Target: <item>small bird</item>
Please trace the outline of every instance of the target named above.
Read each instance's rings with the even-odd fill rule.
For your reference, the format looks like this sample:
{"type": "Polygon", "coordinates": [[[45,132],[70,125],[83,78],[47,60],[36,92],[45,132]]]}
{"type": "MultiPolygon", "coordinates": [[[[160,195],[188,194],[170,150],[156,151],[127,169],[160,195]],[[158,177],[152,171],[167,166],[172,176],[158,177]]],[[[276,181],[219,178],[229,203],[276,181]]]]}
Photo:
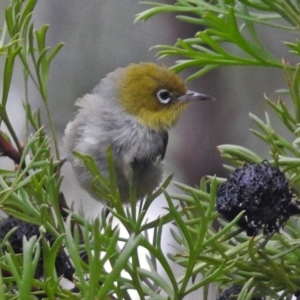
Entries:
{"type": "Polygon", "coordinates": [[[81,161],[74,157],[71,151],[92,155],[104,178],[108,176],[107,159],[106,155],[108,146],[110,146],[113,154],[117,184],[123,204],[130,201],[130,184],[134,182],[136,186],[136,195],[139,200],[154,191],[162,180],[162,161],[165,155],[168,142],[168,129],[174,126],[189,102],[195,100],[209,100],[214,98],[207,95],[189,91],[180,77],[167,68],[153,63],[130,64],[124,68],[119,68],[109,74],[94,88],[92,92],[77,100],[75,105],[79,108],[73,121],[69,122],[66,128],[64,137],[67,159],[71,164],[73,171],[78,182],[93,198],[104,203],[107,201],[101,198],[94,190],[92,184],[93,176],[81,161]]]}

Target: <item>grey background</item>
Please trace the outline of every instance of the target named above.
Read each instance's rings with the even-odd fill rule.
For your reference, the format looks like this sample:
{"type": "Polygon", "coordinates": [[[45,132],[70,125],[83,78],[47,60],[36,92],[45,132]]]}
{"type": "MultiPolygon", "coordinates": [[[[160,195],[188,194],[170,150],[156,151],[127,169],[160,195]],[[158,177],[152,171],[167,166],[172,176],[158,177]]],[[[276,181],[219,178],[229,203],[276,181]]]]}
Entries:
{"type": "MultiPolygon", "coordinates": [[[[39,0],[34,16],[36,26],[46,23],[50,24],[47,42],[51,47],[62,41],[66,44],[56,58],[52,66],[49,87],[49,96],[51,108],[60,141],[62,157],[63,151],[62,135],[67,122],[73,117],[75,110],[73,105],[75,100],[91,90],[106,73],[132,62],[149,61],[156,61],[156,51],[148,48],[158,44],[174,44],[177,38],[192,37],[201,28],[176,20],[174,14],[165,14],[153,17],[145,23],[139,22],[134,24],[135,15],[148,7],[133,0],[39,0]]],[[[264,111],[269,109],[264,98],[264,92],[272,99],[278,99],[275,90],[285,87],[284,77],[281,70],[245,67],[229,67],[216,70],[188,84],[188,88],[215,96],[216,102],[192,103],[171,133],[165,164],[166,174],[174,173],[177,180],[193,185],[199,183],[201,177],[207,174],[211,175],[226,176],[216,147],[221,144],[235,143],[247,147],[268,159],[268,148],[248,131],[255,126],[248,117],[249,111],[264,119],[264,111]]],[[[80,190],[69,172],[68,166],[64,166],[63,171],[65,175],[63,190],[69,203],[74,202],[76,208],[81,207],[88,214],[99,213],[100,205],[88,197],[86,193],[80,190]]],[[[259,28],[261,38],[267,46],[278,58],[291,59],[282,41],[292,41],[294,37],[278,30],[267,28],[259,28]]],[[[10,109],[14,116],[13,121],[21,137],[23,133],[23,114],[22,110],[23,90],[21,69],[14,74],[14,84],[10,96],[10,109]]],[[[162,213],[161,208],[166,205],[163,199],[158,199],[152,206],[149,217],[155,218],[162,213]]],[[[32,87],[30,97],[33,107],[41,106],[41,100],[36,92],[32,87]]],[[[163,59],[159,63],[171,66],[176,58],[163,59]]],[[[8,2],[1,0],[0,7],[1,13],[8,2]]],[[[186,78],[190,72],[182,72],[181,77],[186,78]]],[[[0,160],[1,169],[6,164],[5,160],[0,160]]],[[[276,127],[276,119],[271,113],[272,119],[276,127]]],[[[170,233],[165,230],[166,239],[170,233]]],[[[287,102],[291,101],[286,97],[287,102]]]]}

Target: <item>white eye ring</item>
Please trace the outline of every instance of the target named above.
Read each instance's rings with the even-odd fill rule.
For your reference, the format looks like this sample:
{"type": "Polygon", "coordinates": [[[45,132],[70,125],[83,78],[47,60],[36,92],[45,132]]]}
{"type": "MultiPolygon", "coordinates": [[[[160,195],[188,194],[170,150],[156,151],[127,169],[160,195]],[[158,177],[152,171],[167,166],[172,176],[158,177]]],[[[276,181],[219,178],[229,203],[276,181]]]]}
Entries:
{"type": "Polygon", "coordinates": [[[158,99],[160,103],[165,104],[169,103],[171,100],[171,94],[168,90],[164,89],[162,89],[158,91],[157,94],[156,93],[158,99]]]}

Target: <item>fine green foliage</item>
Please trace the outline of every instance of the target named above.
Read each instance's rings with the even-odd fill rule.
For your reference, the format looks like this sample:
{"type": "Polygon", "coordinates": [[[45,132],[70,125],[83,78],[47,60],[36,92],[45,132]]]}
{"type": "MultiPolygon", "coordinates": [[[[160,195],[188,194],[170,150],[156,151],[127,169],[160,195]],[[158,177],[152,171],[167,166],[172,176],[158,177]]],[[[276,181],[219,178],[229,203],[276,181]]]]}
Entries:
{"type": "MultiPolygon", "coordinates": [[[[0,243],[0,299],[131,299],[133,294],[140,299],[175,300],[183,299],[195,291],[205,299],[212,299],[208,288],[218,286],[222,290],[235,283],[243,287],[237,299],[244,300],[259,296],[266,296],[270,299],[288,299],[300,289],[300,219],[289,220],[283,230],[275,234],[268,240],[261,234],[250,239],[236,224],[242,216],[243,211],[230,222],[224,221],[215,209],[217,188],[225,179],[212,176],[202,179],[198,187],[192,187],[179,183],[174,183],[182,193],[171,195],[166,191],[172,180],[169,176],[153,194],[140,201],[136,199],[134,185],[131,190],[131,200],[129,206],[123,206],[116,184],[111,148],[106,149],[109,169],[109,178],[103,177],[92,157],[78,153],[73,154],[83,161],[94,176],[94,190],[110,204],[108,211],[102,211],[94,221],[68,207],[61,191],[60,157],[48,99],[48,79],[52,61],[64,44],[59,44],[53,48],[48,47],[46,41],[48,25],[35,29],[32,15],[38,0],[11,0],[5,11],[5,19],[0,38],[0,62],[3,66],[3,75],[0,111],[0,141],[1,155],[6,156],[16,164],[14,169],[0,169],[0,207],[2,212],[19,220],[22,229],[28,228],[29,236],[21,236],[21,251],[16,245],[13,236],[20,228],[14,226],[3,233],[0,243]],[[7,112],[13,73],[17,62],[22,65],[24,84],[24,101],[15,99],[15,105],[24,106],[26,135],[23,146],[11,123],[11,117],[7,112]],[[29,104],[29,83],[34,85],[46,110],[50,130],[45,129],[39,110],[33,110],[29,104]],[[152,201],[162,195],[168,201],[165,214],[150,222],[145,218],[152,201]],[[170,254],[164,252],[162,235],[167,223],[171,223],[174,251],[170,254]],[[75,288],[67,289],[60,284],[62,276],[73,282],[75,288]],[[182,267],[179,275],[173,272],[173,263],[182,267]],[[146,263],[140,258],[140,249],[146,252],[146,263]],[[121,225],[125,230],[125,236],[120,234],[121,225]],[[118,220],[119,226],[114,225],[113,220],[118,220]]],[[[291,97],[291,106],[281,101],[266,100],[284,128],[295,137],[290,141],[276,132],[267,113],[264,121],[250,114],[258,129],[251,131],[270,147],[270,162],[283,170],[297,198],[299,194],[300,163],[300,95],[299,91],[300,67],[287,64],[267,50],[259,38],[256,29],[256,24],[297,32],[300,27],[300,2],[275,0],[225,0],[221,1],[179,0],[173,5],[158,3],[147,3],[151,8],[139,14],[136,20],[145,20],[158,13],[175,12],[182,21],[202,25],[204,29],[191,38],[178,41],[175,46],[158,46],[160,56],[180,55],[183,59],[176,63],[173,70],[178,71],[197,66],[199,70],[188,79],[196,78],[217,67],[234,65],[281,68],[287,79],[287,92],[291,97]]],[[[219,149],[222,156],[232,163],[226,167],[230,170],[247,162],[261,163],[262,158],[251,150],[235,145],[220,145],[219,149]]],[[[293,43],[286,43],[287,49],[296,56],[300,56],[300,45],[298,40],[293,43]]]]}
{"type": "MultiPolygon", "coordinates": [[[[257,25],[299,33],[300,17],[300,1],[263,0],[251,1],[246,0],[234,1],[225,1],[177,0],[176,3],[167,5],[159,2],[143,2],[152,7],[137,16],[137,20],[145,20],[157,14],[169,12],[174,12],[179,20],[203,26],[203,30],[196,33],[194,37],[183,39],[179,38],[174,46],[164,45],[155,46],[160,58],[174,56],[181,57],[172,68],[177,72],[195,66],[199,69],[187,79],[192,80],[216,68],[226,66],[250,66],[271,67],[281,69],[286,79],[287,88],[279,91],[290,95],[291,103],[287,104],[282,100],[265,99],[277,117],[276,124],[280,126],[293,137],[289,139],[276,131],[271,122],[270,114],[266,111],[264,120],[252,114],[250,116],[257,128],[250,131],[269,146],[270,163],[282,169],[297,199],[300,192],[299,183],[300,177],[299,160],[300,156],[299,147],[300,99],[299,95],[300,71],[299,66],[290,64],[277,57],[267,49],[259,37],[257,25]]],[[[269,242],[260,247],[258,242],[262,236],[250,240],[242,234],[236,235],[233,231],[235,226],[223,233],[230,225],[219,219],[220,229],[216,230],[206,227],[204,242],[198,257],[194,263],[193,275],[202,274],[203,278],[192,286],[191,290],[204,286],[204,295],[208,290],[208,284],[214,282],[222,287],[237,284],[245,287],[237,299],[250,299],[252,293],[276,299],[288,298],[300,288],[297,269],[299,250],[299,220],[289,221],[280,234],[275,234],[269,242]],[[210,240],[217,242],[203,248],[210,240]],[[277,292],[284,292],[280,296],[277,292]]],[[[189,261],[194,254],[188,240],[192,241],[195,248],[210,205],[204,205],[214,193],[214,188],[203,198],[203,189],[207,186],[202,183],[200,189],[188,188],[180,184],[189,196],[175,196],[171,198],[180,200],[185,212],[190,212],[185,215],[187,222],[175,222],[181,235],[174,239],[185,249],[173,257],[176,262],[184,266],[186,276],[190,271],[189,261]],[[187,228],[197,236],[189,240],[186,233],[187,228]]],[[[251,150],[239,145],[220,145],[218,148],[222,157],[232,163],[225,168],[231,171],[247,162],[259,163],[264,159],[251,150]]],[[[285,43],[287,51],[299,58],[299,40],[285,43]]],[[[224,182],[223,178],[218,178],[218,182],[224,182]]],[[[216,180],[211,177],[212,183],[216,180]]],[[[184,282],[184,276],[180,279],[184,282]]]]}
{"type": "MultiPolygon", "coordinates": [[[[268,67],[283,68],[281,58],[277,58],[268,50],[265,47],[258,36],[255,25],[259,24],[278,28],[290,31],[297,31],[300,24],[299,12],[300,10],[298,1],[283,1],[279,0],[251,1],[244,0],[238,1],[226,1],[222,0],[216,1],[182,0],[178,0],[175,4],[167,5],[161,3],[147,2],[142,2],[153,7],[141,13],[137,16],[137,20],[145,20],[159,13],[174,12],[178,14],[177,18],[183,21],[203,26],[204,30],[197,32],[194,37],[183,39],[179,38],[174,46],[161,45],[154,47],[159,49],[158,57],[177,56],[183,57],[176,64],[173,69],[178,72],[191,67],[198,67],[199,71],[190,76],[187,80],[192,80],[218,67],[225,66],[261,66],[268,67]],[[282,23],[283,19],[287,23],[282,23]]],[[[296,54],[299,49],[299,42],[286,44],[296,54]]]]}

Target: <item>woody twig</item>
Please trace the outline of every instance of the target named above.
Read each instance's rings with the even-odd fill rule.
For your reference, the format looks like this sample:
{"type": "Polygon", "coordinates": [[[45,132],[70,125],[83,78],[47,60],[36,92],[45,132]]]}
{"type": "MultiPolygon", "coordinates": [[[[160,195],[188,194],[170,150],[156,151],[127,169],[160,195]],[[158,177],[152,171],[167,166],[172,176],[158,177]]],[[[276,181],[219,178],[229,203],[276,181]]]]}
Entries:
{"type": "Polygon", "coordinates": [[[21,155],[18,150],[17,150],[12,146],[10,142],[5,139],[2,133],[0,133],[0,146],[1,156],[6,156],[13,160],[15,164],[19,164],[21,159],[21,155]]]}

